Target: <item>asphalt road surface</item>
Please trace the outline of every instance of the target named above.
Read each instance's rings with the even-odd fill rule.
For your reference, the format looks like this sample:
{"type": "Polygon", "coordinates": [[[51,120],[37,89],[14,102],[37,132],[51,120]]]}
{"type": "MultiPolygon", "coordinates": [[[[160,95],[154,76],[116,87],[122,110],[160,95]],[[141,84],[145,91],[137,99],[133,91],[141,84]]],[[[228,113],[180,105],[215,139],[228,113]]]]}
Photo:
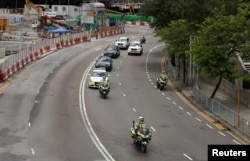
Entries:
{"type": "Polygon", "coordinates": [[[155,79],[161,71],[161,59],[164,54],[163,50],[164,44],[154,37],[151,29],[144,27],[127,27],[126,32],[121,36],[128,36],[131,41],[138,40],[143,33],[148,40],[143,46],[144,53],[140,56],[128,56],[126,49],[121,51],[121,56],[114,60],[113,69],[110,73],[111,91],[106,99],[101,98],[98,90],[87,88],[88,74],[92,69],[94,60],[101,54],[106,46],[114,43],[118,35],[91,41],[59,51],[48,56],[27,67],[14,76],[11,80],[6,83],[6,88],[0,96],[0,161],[18,161],[22,160],[33,161],[101,161],[109,160],[124,161],[150,161],[154,160],[161,161],[207,161],[207,144],[241,144],[239,141],[216,127],[192,109],[168,86],[162,91],[157,90],[155,86],[155,79]],[[133,120],[137,121],[137,118],[141,115],[145,117],[145,121],[151,128],[153,132],[152,142],[148,146],[147,153],[142,153],[139,148],[134,145],[130,135],[130,129],[133,120]]]}

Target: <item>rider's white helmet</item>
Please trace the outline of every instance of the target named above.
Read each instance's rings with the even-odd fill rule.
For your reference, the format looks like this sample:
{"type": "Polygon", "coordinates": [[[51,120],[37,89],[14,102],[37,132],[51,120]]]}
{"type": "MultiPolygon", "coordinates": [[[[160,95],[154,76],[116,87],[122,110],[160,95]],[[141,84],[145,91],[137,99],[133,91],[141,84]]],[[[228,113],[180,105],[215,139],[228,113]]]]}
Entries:
{"type": "Polygon", "coordinates": [[[144,120],[144,117],[140,116],[139,116],[138,120],[141,122],[145,121],[144,120]]]}

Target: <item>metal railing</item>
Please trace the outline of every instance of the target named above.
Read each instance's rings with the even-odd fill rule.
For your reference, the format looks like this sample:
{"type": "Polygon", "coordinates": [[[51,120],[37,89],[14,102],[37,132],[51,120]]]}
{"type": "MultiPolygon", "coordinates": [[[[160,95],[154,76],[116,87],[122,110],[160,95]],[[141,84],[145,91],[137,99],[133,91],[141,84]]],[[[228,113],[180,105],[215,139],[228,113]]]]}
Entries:
{"type": "MultiPolygon", "coordinates": [[[[211,98],[194,85],[192,89],[192,94],[193,98],[199,102],[202,106],[204,108],[211,112],[216,116],[224,121],[229,125],[233,126],[244,134],[250,137],[250,120],[247,119],[241,116],[235,111],[231,109],[225,105],[216,100],[211,98]]],[[[178,77],[178,73],[175,67],[173,67],[169,59],[166,63],[167,67],[167,71],[171,76],[174,81],[178,81],[178,78],[179,80],[181,76],[178,77]]]]}
{"type": "Polygon", "coordinates": [[[193,87],[192,93],[193,97],[203,105],[202,107],[206,108],[206,109],[214,114],[218,117],[223,120],[230,125],[236,128],[248,136],[250,136],[250,120],[247,119],[239,115],[238,114],[238,113],[232,110],[228,107],[217,101],[213,99],[212,99],[197,88],[195,87],[193,87]]]}

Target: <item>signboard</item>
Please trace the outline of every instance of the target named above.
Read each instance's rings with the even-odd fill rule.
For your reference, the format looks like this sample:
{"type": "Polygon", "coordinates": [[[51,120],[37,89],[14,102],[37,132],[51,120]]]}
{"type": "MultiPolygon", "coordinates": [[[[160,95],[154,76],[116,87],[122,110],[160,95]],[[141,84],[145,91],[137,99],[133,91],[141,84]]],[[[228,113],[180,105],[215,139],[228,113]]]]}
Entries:
{"type": "Polygon", "coordinates": [[[82,13],[82,23],[89,24],[94,24],[94,13],[89,11],[86,12],[86,11],[82,13]]]}
{"type": "Polygon", "coordinates": [[[242,90],[243,88],[243,83],[242,79],[235,79],[235,89],[237,90],[238,89],[242,90]]]}

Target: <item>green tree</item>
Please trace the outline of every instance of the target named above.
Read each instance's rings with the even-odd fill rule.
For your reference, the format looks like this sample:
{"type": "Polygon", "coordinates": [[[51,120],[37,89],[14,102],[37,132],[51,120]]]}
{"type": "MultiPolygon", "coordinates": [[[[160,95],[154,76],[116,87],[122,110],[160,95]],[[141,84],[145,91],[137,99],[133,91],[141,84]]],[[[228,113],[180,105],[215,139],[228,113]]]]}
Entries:
{"type": "Polygon", "coordinates": [[[225,16],[223,10],[216,12],[214,16],[206,18],[204,22],[200,25],[200,29],[198,32],[196,41],[192,44],[191,53],[195,56],[195,60],[196,64],[198,64],[200,72],[206,73],[212,78],[218,77],[219,79],[215,88],[210,97],[213,99],[220,85],[222,78],[227,75],[231,76],[236,74],[234,70],[235,64],[233,57],[236,51],[245,51],[248,49],[247,45],[249,41],[249,19],[247,19],[247,14],[249,17],[250,11],[250,4],[242,4],[237,15],[233,15],[225,16]]]}
{"type": "Polygon", "coordinates": [[[175,63],[175,58],[177,58],[177,62],[178,68],[177,67],[179,77],[181,70],[180,66],[182,62],[183,70],[183,83],[188,85],[187,68],[186,61],[190,54],[185,51],[188,51],[190,46],[190,36],[192,32],[193,25],[187,22],[187,20],[181,19],[178,20],[170,22],[168,27],[163,28],[156,31],[156,35],[160,37],[166,44],[166,50],[169,55],[170,56],[172,65],[175,66],[176,62],[175,63]]]}
{"type": "Polygon", "coordinates": [[[139,11],[139,14],[143,16],[153,16],[155,21],[155,26],[156,24],[157,28],[161,28],[167,26],[172,20],[185,19],[189,22],[194,22],[199,23],[203,22],[206,17],[212,16],[213,13],[216,8],[221,8],[221,6],[225,6],[226,11],[225,14],[227,15],[236,14],[237,9],[236,11],[237,5],[243,0],[206,0],[208,1],[200,0],[145,0],[139,11]]]}
{"type": "Polygon", "coordinates": [[[146,16],[153,16],[154,18],[154,25],[160,28],[164,27],[172,20],[180,19],[181,7],[178,2],[178,0],[145,0],[143,5],[141,7],[139,13],[139,15],[146,16]]]}

